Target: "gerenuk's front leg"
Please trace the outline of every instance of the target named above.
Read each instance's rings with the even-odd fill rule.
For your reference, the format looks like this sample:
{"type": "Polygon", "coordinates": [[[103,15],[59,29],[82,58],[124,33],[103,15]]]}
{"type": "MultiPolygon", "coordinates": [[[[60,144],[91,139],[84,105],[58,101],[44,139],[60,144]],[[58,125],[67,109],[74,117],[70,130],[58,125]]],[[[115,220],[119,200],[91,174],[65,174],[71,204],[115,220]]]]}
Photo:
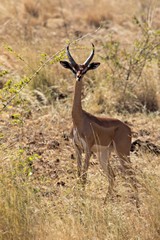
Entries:
{"type": "Polygon", "coordinates": [[[79,147],[79,146],[75,144],[75,148],[77,161],[77,170],[78,178],[81,178],[82,176],[82,151],[79,147]]]}
{"type": "Polygon", "coordinates": [[[83,184],[86,184],[87,178],[87,173],[89,165],[89,163],[91,155],[91,152],[88,148],[86,151],[85,159],[84,163],[83,170],[82,178],[83,184]]]}

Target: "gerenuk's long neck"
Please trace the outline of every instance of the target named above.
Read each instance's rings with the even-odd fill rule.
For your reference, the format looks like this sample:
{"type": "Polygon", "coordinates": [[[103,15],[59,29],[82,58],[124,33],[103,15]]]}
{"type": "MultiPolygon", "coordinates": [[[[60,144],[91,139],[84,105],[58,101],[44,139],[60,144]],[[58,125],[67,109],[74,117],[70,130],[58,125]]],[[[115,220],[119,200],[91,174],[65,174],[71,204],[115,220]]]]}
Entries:
{"type": "Polygon", "coordinates": [[[74,95],[73,103],[72,112],[72,116],[74,124],[77,124],[81,122],[82,118],[82,111],[83,113],[82,108],[81,100],[82,84],[82,80],[78,81],[76,81],[74,95]]]}

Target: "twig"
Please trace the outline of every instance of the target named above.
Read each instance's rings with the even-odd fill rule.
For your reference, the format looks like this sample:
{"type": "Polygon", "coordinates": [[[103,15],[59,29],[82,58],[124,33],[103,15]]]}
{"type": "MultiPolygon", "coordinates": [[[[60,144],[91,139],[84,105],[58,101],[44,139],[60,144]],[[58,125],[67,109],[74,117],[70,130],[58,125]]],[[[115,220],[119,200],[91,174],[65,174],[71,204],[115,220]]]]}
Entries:
{"type": "MultiPolygon", "coordinates": [[[[19,93],[26,87],[37,74],[39,74],[39,73],[42,69],[46,65],[59,54],[66,49],[64,48],[66,47],[63,48],[53,55],[42,64],[29,78],[29,81],[25,82],[21,88],[5,103],[4,103],[2,108],[0,109],[0,113],[6,108],[19,93]]],[[[70,45],[79,41],[89,36],[91,36],[95,34],[100,30],[101,26],[99,26],[94,32],[88,33],[77,39],[72,41],[70,44],[70,45]]]]}

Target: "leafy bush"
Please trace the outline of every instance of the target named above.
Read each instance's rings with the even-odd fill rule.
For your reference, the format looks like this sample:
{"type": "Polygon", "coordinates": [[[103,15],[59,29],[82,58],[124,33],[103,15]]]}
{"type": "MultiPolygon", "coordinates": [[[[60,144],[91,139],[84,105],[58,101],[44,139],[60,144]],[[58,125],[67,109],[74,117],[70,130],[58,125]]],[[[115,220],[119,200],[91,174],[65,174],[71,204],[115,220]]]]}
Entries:
{"type": "Polygon", "coordinates": [[[104,52],[101,56],[102,60],[107,64],[106,72],[108,81],[109,81],[112,87],[112,91],[115,92],[114,96],[116,100],[117,98],[116,109],[120,112],[124,110],[131,112],[141,111],[145,111],[150,112],[159,110],[160,106],[159,99],[158,101],[159,88],[158,84],[159,78],[158,71],[156,74],[155,65],[158,65],[159,53],[159,31],[152,30],[147,26],[143,27],[139,25],[141,32],[141,36],[134,41],[132,48],[128,49],[124,49],[119,42],[115,41],[111,36],[110,40],[106,42],[102,42],[104,52]]]}

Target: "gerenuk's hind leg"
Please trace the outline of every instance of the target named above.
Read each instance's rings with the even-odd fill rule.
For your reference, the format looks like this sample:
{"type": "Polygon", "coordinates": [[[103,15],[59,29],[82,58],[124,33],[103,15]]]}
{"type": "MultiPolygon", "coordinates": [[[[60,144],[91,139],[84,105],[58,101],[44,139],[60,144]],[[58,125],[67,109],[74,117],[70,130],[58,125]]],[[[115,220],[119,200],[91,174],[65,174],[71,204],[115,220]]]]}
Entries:
{"type": "Polygon", "coordinates": [[[111,166],[109,161],[110,153],[110,148],[108,147],[103,150],[101,150],[98,154],[100,164],[103,171],[106,176],[107,176],[109,184],[108,189],[108,191],[105,199],[105,201],[108,195],[112,195],[113,191],[115,176],[114,172],[111,166]]]}
{"type": "Polygon", "coordinates": [[[132,165],[130,159],[130,153],[131,141],[131,137],[128,135],[124,135],[126,134],[120,136],[124,136],[124,139],[121,138],[119,142],[119,139],[115,137],[114,144],[115,149],[118,156],[121,164],[122,170],[123,175],[126,177],[133,188],[135,193],[135,197],[137,208],[139,205],[138,191],[137,184],[138,182],[136,178],[135,173],[132,167],[132,165]]]}

